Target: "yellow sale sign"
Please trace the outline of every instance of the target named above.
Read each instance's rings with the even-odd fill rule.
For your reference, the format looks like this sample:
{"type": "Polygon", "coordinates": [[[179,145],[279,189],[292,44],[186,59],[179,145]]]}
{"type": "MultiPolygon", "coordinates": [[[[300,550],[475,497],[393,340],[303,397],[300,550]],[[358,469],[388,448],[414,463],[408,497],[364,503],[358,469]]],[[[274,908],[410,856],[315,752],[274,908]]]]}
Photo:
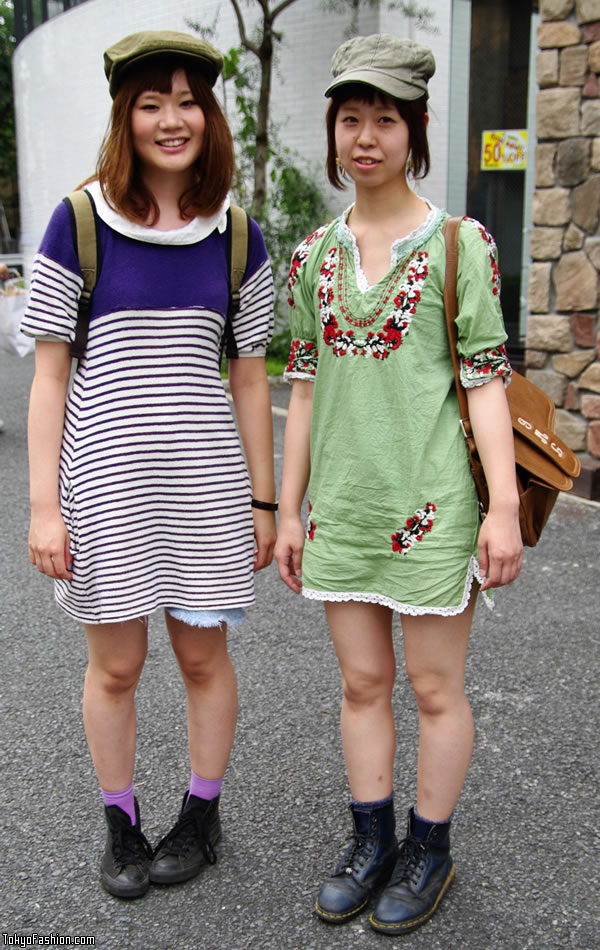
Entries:
{"type": "Polygon", "coordinates": [[[483,131],[482,136],[481,170],[522,170],[526,168],[527,150],[527,129],[519,130],[505,130],[483,131]]]}

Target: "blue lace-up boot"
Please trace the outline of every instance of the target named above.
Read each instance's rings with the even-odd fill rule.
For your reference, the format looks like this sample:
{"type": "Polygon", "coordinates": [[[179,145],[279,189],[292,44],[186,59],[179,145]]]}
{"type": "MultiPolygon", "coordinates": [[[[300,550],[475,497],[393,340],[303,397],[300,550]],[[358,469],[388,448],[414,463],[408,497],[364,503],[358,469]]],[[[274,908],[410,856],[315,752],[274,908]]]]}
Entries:
{"type": "Polygon", "coordinates": [[[374,890],[386,882],[393,868],[397,853],[393,801],[367,810],[351,805],[354,827],[354,832],[350,845],[332,874],[322,884],[315,906],[316,914],[324,921],[334,924],[345,923],[363,910],[374,890]]]}
{"type": "Polygon", "coordinates": [[[421,840],[415,836],[416,820],[413,809],[409,810],[407,837],[401,842],[395,867],[387,886],[379,898],[369,920],[372,927],[379,932],[391,935],[399,935],[410,931],[427,922],[435,912],[454,878],[455,866],[450,854],[450,822],[430,826],[425,838],[421,840]]]}

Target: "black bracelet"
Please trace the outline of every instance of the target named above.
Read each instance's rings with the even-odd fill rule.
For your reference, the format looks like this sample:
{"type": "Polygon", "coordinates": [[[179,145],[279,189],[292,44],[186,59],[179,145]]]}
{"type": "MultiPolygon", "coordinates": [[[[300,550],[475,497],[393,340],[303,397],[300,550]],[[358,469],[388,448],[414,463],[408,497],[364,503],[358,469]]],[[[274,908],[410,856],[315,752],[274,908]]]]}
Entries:
{"type": "Polygon", "coordinates": [[[260,501],[256,499],[252,498],[251,505],[254,508],[274,512],[278,510],[278,503],[276,502],[273,503],[260,501]]]}

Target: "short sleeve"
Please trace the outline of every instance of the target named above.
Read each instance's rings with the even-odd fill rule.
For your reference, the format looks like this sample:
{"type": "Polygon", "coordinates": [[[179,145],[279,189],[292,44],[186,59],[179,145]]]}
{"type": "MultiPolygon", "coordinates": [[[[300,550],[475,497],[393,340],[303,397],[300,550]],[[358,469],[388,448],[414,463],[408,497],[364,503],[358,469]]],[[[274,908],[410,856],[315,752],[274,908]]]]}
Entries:
{"type": "Polygon", "coordinates": [[[61,203],[54,211],[33,264],[27,305],[21,325],[22,332],[29,336],[40,339],[49,339],[71,343],[75,335],[79,300],[83,286],[83,280],[76,251],[74,246],[69,213],[65,204],[61,203]]]}
{"type": "Polygon", "coordinates": [[[296,249],[292,257],[288,281],[288,296],[291,345],[289,360],[283,377],[288,380],[299,379],[315,379],[318,362],[318,330],[314,291],[310,275],[311,269],[308,265],[311,249],[328,229],[327,225],[307,237],[296,249]]]}
{"type": "Polygon", "coordinates": [[[507,337],[500,304],[500,277],[496,244],[492,236],[480,222],[466,217],[460,225],[459,240],[457,285],[458,307],[457,325],[458,331],[458,352],[461,359],[461,382],[466,389],[481,385],[497,376],[508,382],[512,371],[509,363],[505,344],[507,337]]]}
{"type": "Polygon", "coordinates": [[[240,307],[233,319],[233,328],[239,357],[264,356],[273,333],[274,319],[274,299],[273,280],[271,267],[262,233],[258,225],[253,219],[249,219],[250,230],[246,271],[240,289],[240,307]]]}

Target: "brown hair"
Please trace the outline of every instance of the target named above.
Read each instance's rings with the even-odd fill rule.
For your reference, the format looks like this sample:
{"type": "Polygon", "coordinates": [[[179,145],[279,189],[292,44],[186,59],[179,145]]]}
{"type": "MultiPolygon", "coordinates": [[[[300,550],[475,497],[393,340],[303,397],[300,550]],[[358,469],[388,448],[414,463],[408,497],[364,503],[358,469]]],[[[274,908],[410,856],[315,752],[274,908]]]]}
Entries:
{"type": "Polygon", "coordinates": [[[386,105],[394,105],[408,126],[411,168],[413,178],[424,178],[430,170],[430,156],[427,138],[427,98],[423,97],[416,100],[401,100],[385,94],[373,86],[360,83],[349,83],[341,86],[332,91],[330,104],[326,116],[328,150],[326,168],[329,181],[336,189],[343,190],[346,186],[340,174],[340,169],[336,161],[335,127],[337,115],[341,105],[350,99],[355,98],[371,104],[378,98],[386,105]]]}
{"type": "Polygon", "coordinates": [[[201,154],[194,165],[197,178],[195,183],[180,196],[179,205],[182,216],[190,218],[196,216],[209,216],[217,211],[230,189],[234,171],[234,157],[232,136],[219,104],[202,72],[184,59],[171,56],[158,56],[129,70],[124,76],[114,98],[110,123],[99,152],[96,174],[106,199],[113,208],[128,219],[153,225],[159,217],[159,208],[153,196],[141,179],[139,163],[132,144],[131,115],[135,101],[142,92],[149,90],[165,93],[171,92],[173,73],[180,68],[184,69],[192,95],[203,111],[206,124],[201,154]]]}

